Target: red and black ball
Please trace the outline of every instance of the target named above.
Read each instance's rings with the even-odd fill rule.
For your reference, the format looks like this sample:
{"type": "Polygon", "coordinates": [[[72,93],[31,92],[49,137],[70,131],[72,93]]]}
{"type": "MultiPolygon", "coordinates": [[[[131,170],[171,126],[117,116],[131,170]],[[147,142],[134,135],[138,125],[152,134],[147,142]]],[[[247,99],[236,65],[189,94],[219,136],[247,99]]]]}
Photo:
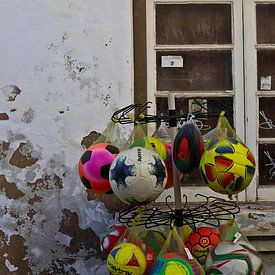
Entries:
{"type": "Polygon", "coordinates": [[[183,126],[178,132],[175,138],[174,142],[173,151],[173,155],[174,161],[176,166],[182,173],[187,174],[192,172],[199,167],[200,159],[204,151],[204,147],[203,138],[200,132],[196,126],[192,123],[188,123],[183,126]]]}

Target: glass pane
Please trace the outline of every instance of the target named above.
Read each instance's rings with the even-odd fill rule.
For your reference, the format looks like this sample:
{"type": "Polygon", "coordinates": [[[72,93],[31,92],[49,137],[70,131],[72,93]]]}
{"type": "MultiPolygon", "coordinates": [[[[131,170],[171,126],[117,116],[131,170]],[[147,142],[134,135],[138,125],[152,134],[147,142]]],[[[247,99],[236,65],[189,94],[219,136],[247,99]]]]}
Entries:
{"type": "Polygon", "coordinates": [[[275,27],[274,29],[275,21],[275,4],[257,4],[256,7],[257,28],[257,43],[270,44],[275,44],[275,27]]]}
{"type": "MultiPolygon", "coordinates": [[[[203,135],[215,128],[218,120],[218,117],[221,111],[225,111],[228,119],[231,125],[233,126],[233,97],[212,98],[208,97],[209,98],[176,98],[176,115],[179,116],[183,113],[186,118],[187,114],[195,111],[197,113],[196,122],[199,127],[202,134],[203,135]]],[[[182,181],[183,185],[188,186],[199,186],[201,185],[205,186],[205,184],[202,180],[198,171],[188,175],[184,175],[182,181]]],[[[157,110],[157,114],[168,115],[168,102],[167,98],[156,97],[157,110]]]]}
{"type": "Polygon", "coordinates": [[[186,91],[199,90],[203,91],[232,90],[232,58],[230,50],[212,50],[210,51],[173,51],[169,52],[165,51],[158,51],[156,56],[157,76],[157,91],[186,91]],[[182,58],[182,62],[183,64],[178,67],[165,67],[163,60],[168,57],[176,59],[178,57],[182,58]]]}
{"type": "Polygon", "coordinates": [[[258,90],[270,90],[275,89],[275,50],[258,50],[257,54],[258,72],[258,90]]]}
{"type": "Polygon", "coordinates": [[[260,144],[259,147],[259,156],[258,160],[259,176],[259,184],[262,185],[275,185],[275,144],[260,144]]]}
{"type": "MultiPolygon", "coordinates": [[[[215,98],[211,97],[203,98],[185,98],[176,98],[176,115],[179,116],[183,114],[185,118],[188,113],[192,113],[195,115],[198,127],[203,135],[207,133],[211,130],[215,128],[218,120],[218,117],[221,111],[225,111],[225,114],[228,120],[232,127],[234,127],[233,120],[233,97],[221,97],[215,98]]],[[[157,111],[158,116],[161,114],[168,115],[168,101],[166,97],[156,97],[157,111]]]]}
{"type": "Polygon", "coordinates": [[[174,45],[179,44],[228,44],[232,43],[231,24],[231,4],[158,4],[156,7],[156,43],[160,45],[163,44],[170,44],[174,45]]]}
{"type": "Polygon", "coordinates": [[[275,136],[275,114],[274,110],[275,102],[275,98],[273,97],[266,97],[264,98],[259,98],[259,137],[262,138],[274,138],[275,136]]]}

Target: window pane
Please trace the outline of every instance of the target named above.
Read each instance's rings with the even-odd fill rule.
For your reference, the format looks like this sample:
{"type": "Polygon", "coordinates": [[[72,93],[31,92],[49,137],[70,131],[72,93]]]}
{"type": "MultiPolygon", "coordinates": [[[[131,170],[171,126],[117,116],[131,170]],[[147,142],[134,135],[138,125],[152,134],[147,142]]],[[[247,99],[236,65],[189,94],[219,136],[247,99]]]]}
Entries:
{"type": "Polygon", "coordinates": [[[275,144],[260,144],[259,147],[259,156],[258,160],[259,170],[259,184],[262,185],[275,185],[275,144]]]}
{"type": "Polygon", "coordinates": [[[230,50],[212,50],[210,51],[175,51],[171,52],[163,51],[158,51],[156,56],[157,76],[157,91],[186,91],[199,90],[203,91],[232,90],[232,58],[230,50]],[[162,56],[180,56],[183,60],[183,67],[164,67],[162,63],[162,56]]]}
{"type": "Polygon", "coordinates": [[[156,43],[159,44],[203,44],[228,44],[232,43],[231,24],[231,4],[159,4],[156,7],[156,43]]]}
{"type": "MultiPolygon", "coordinates": [[[[275,50],[258,50],[257,54],[258,72],[258,90],[270,90],[275,89],[275,50]],[[267,80],[269,79],[267,78],[271,78],[271,88],[270,85],[263,85],[263,78],[267,80]],[[262,81],[262,86],[261,84],[262,81]]],[[[269,83],[268,81],[267,84],[269,83]]]]}
{"type": "Polygon", "coordinates": [[[275,137],[275,114],[274,110],[275,102],[275,98],[273,97],[266,97],[264,98],[259,98],[259,137],[262,138],[270,138],[275,137]]]}
{"type": "MultiPolygon", "coordinates": [[[[218,120],[219,115],[221,111],[225,111],[225,115],[227,118],[231,126],[234,127],[233,120],[233,97],[221,97],[215,98],[211,97],[203,98],[182,98],[176,98],[176,115],[179,116],[184,113],[185,118],[188,113],[194,113],[196,118],[198,127],[203,135],[207,133],[211,130],[215,128],[218,120]]],[[[156,97],[157,111],[158,116],[161,114],[168,115],[168,101],[166,97],[156,97]]]]}
{"type": "Polygon", "coordinates": [[[275,27],[274,29],[275,23],[275,4],[257,4],[256,7],[257,28],[257,43],[270,44],[275,44],[275,27]]]}

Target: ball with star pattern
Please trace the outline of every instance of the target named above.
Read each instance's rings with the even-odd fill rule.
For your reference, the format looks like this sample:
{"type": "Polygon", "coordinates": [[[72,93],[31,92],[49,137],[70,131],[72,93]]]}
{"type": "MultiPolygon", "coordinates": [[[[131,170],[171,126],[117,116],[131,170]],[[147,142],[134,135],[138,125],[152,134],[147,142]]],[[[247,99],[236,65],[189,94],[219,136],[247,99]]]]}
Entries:
{"type": "Polygon", "coordinates": [[[135,205],[138,204],[143,204],[151,202],[157,198],[164,190],[167,182],[167,170],[164,162],[157,153],[142,147],[134,147],[120,152],[111,165],[109,173],[109,180],[114,194],[122,201],[127,204],[135,205]]]}

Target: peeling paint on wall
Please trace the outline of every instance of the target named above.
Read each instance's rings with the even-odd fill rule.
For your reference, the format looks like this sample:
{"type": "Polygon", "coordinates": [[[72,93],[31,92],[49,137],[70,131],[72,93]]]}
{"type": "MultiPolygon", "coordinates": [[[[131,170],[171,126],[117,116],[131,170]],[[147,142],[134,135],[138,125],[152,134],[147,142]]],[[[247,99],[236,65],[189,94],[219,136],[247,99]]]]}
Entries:
{"type": "Polygon", "coordinates": [[[0,113],[0,120],[9,120],[9,117],[7,113],[0,113]]]}
{"type": "Polygon", "coordinates": [[[79,223],[77,214],[72,212],[67,209],[63,209],[62,212],[62,219],[61,219],[59,232],[60,232],[70,237],[69,245],[66,248],[66,252],[67,250],[69,254],[78,253],[82,248],[88,251],[91,257],[94,256],[94,257],[103,259],[105,258],[102,253],[100,249],[99,242],[99,238],[91,228],[86,229],[82,229],[79,227],[79,223]]]}
{"type": "Polygon", "coordinates": [[[24,243],[25,243],[25,240],[21,235],[17,234],[11,236],[8,241],[4,232],[0,230],[0,235],[2,240],[7,240],[7,241],[2,243],[1,251],[0,264],[0,273],[3,274],[10,274],[11,272],[15,272],[18,274],[32,274],[31,271],[30,263],[26,257],[27,252],[27,248],[24,243]]]}
{"type": "Polygon", "coordinates": [[[4,141],[0,141],[0,160],[6,157],[9,147],[10,143],[4,141]]]}
{"type": "Polygon", "coordinates": [[[90,134],[86,136],[82,139],[81,144],[82,145],[86,148],[84,149],[86,149],[90,146],[99,138],[101,134],[95,131],[93,131],[89,133],[90,134]]]}
{"type": "Polygon", "coordinates": [[[16,149],[9,161],[10,164],[19,168],[25,168],[25,167],[34,165],[38,160],[39,153],[34,151],[33,152],[32,146],[31,144],[25,143],[20,143],[19,147],[16,149]]]}
{"type": "Polygon", "coordinates": [[[18,199],[24,196],[24,193],[19,190],[18,189],[15,183],[9,182],[6,180],[5,175],[1,175],[0,173],[0,191],[4,193],[8,199],[18,199]]]}
{"type": "Polygon", "coordinates": [[[0,88],[0,97],[2,93],[3,94],[7,102],[8,101],[15,101],[16,97],[21,93],[21,90],[15,85],[8,85],[2,88],[0,88]]]}
{"type": "Polygon", "coordinates": [[[84,149],[90,146],[102,133],[116,108],[125,106],[131,103],[131,63],[126,62],[131,59],[131,9],[129,1],[123,0],[112,1],[80,0],[60,1],[50,0],[43,2],[36,0],[24,2],[17,0],[3,2],[0,11],[1,62],[8,65],[1,69],[0,90],[0,223],[0,274],[106,274],[105,259],[99,248],[99,235],[114,219],[115,212],[124,206],[112,195],[103,197],[99,200],[87,193],[77,174],[77,163],[84,149]]]}

